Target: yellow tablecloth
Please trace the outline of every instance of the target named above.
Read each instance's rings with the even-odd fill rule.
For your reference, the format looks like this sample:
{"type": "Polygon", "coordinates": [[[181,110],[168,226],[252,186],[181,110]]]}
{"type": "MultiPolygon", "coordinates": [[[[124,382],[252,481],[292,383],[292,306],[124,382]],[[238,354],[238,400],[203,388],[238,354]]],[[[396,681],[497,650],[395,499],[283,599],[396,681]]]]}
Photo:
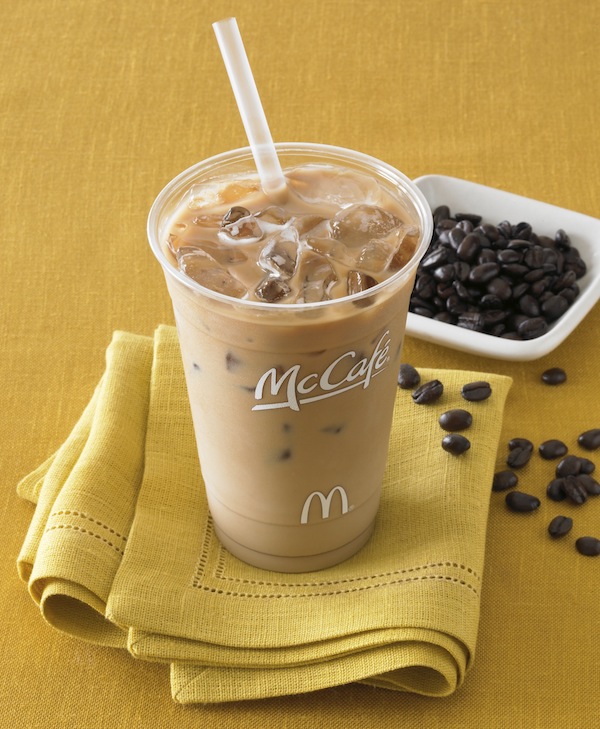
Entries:
{"type": "MultiPolygon", "coordinates": [[[[148,250],[145,234],[146,213],[159,188],[179,171],[205,157],[246,142],[210,23],[229,14],[237,16],[275,139],[320,141],[358,149],[386,160],[413,177],[432,172],[467,178],[599,217],[600,143],[600,61],[597,38],[600,8],[595,1],[537,0],[388,1],[322,0],[235,2],[213,0],[5,2],[0,5],[0,175],[3,263],[0,269],[1,402],[0,406],[2,558],[0,562],[0,727],[315,727],[566,727],[590,729],[600,722],[600,560],[579,556],[572,545],[579,534],[600,534],[600,500],[575,508],[544,501],[537,513],[525,516],[507,512],[501,494],[492,494],[476,662],[463,687],[444,700],[388,692],[358,684],[292,697],[214,707],[183,708],[171,702],[165,666],[137,662],[123,653],[82,644],[46,626],[18,579],[14,565],[32,510],[16,496],[15,484],[61,444],[84,408],[103,369],[103,353],[115,328],[151,334],[157,325],[174,321],[161,271],[148,250]],[[575,518],[573,536],[556,543],[545,535],[550,518],[564,510],[575,518]]],[[[598,387],[600,309],[597,305],[583,324],[553,354],[532,363],[513,363],[477,358],[408,338],[403,359],[419,366],[491,371],[514,377],[501,437],[562,438],[574,451],[577,434],[600,423],[598,387]],[[550,365],[566,368],[567,384],[552,389],[539,381],[539,374],[550,365]]],[[[520,474],[523,489],[542,495],[553,467],[537,458],[520,474]]]]}

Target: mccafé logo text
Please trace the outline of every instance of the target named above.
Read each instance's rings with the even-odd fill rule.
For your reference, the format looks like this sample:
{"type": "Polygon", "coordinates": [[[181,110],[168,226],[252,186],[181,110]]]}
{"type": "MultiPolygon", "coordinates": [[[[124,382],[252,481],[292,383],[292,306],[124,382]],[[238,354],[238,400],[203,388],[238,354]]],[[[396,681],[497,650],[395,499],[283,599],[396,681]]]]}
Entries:
{"type": "Polygon", "coordinates": [[[355,351],[346,352],[335,359],[321,374],[317,373],[301,374],[301,365],[294,365],[278,377],[276,368],[271,368],[262,375],[255,388],[255,400],[260,401],[266,396],[277,400],[273,402],[264,402],[254,405],[253,410],[264,410],[282,408],[289,408],[298,412],[301,405],[335,396],[357,387],[367,388],[373,378],[383,371],[390,359],[390,340],[389,331],[385,331],[370,357],[359,358],[355,351]],[[347,365],[353,360],[357,360],[347,372],[347,365]],[[320,394],[313,394],[316,390],[320,394]]]}

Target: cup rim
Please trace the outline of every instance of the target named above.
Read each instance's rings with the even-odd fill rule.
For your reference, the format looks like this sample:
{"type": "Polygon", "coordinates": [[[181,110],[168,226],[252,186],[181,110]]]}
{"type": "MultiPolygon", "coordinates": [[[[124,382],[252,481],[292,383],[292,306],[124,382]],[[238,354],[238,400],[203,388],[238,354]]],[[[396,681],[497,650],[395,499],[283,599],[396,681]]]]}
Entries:
{"type": "Polygon", "coordinates": [[[373,156],[351,149],[327,144],[306,142],[277,142],[275,147],[279,153],[311,153],[336,162],[349,161],[376,172],[400,187],[409,197],[419,217],[421,236],[419,244],[409,262],[399,271],[378,284],[359,293],[324,301],[305,303],[271,303],[237,298],[208,289],[187,276],[173,265],[164,252],[159,237],[159,222],[161,209],[171,195],[184,191],[186,183],[191,184],[198,171],[218,167],[221,163],[247,159],[253,164],[252,149],[248,146],[222,152],[194,164],[181,172],[165,185],[154,200],[147,218],[147,235],[152,251],[165,272],[192,291],[219,302],[259,311],[280,311],[295,312],[322,309],[371,297],[410,276],[416,269],[430,242],[433,231],[433,221],[430,207],[424,194],[410,178],[393,166],[373,156]]]}

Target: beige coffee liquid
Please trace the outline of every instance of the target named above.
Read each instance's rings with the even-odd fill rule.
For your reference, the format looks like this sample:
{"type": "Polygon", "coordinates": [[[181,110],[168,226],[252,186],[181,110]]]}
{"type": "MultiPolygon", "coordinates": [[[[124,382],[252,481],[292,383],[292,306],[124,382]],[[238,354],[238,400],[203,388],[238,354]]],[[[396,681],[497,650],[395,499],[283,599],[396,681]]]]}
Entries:
{"type": "Polygon", "coordinates": [[[285,171],[290,193],[285,205],[273,205],[264,195],[255,177],[218,180],[189,189],[165,229],[164,247],[174,266],[217,296],[203,293],[173,276],[166,276],[175,312],[206,494],[217,534],[227,549],[247,562],[271,570],[301,572],[327,567],[351,556],[368,540],[374,525],[385,464],[406,314],[415,271],[403,276],[401,270],[414,253],[419,237],[416,216],[373,179],[342,167],[307,165],[285,171]],[[395,275],[385,288],[376,285],[395,275]]]}

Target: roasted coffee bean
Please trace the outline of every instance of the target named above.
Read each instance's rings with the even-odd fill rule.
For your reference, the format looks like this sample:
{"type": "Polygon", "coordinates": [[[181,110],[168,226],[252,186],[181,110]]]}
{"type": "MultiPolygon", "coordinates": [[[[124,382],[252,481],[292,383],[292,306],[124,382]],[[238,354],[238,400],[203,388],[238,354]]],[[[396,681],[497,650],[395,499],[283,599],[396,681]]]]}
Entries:
{"type": "Polygon", "coordinates": [[[518,491],[511,491],[506,495],[505,500],[506,504],[511,511],[520,512],[531,512],[539,508],[541,503],[539,499],[533,495],[518,491]]]}
{"type": "Polygon", "coordinates": [[[478,312],[467,312],[463,313],[460,313],[456,322],[457,326],[473,331],[482,332],[484,331],[485,325],[484,317],[478,312]]]}
{"type": "Polygon", "coordinates": [[[555,439],[551,439],[543,442],[539,447],[539,452],[542,458],[549,460],[557,458],[561,458],[567,454],[568,448],[564,442],[555,439]]]}
{"type": "Polygon", "coordinates": [[[434,317],[434,313],[431,308],[427,307],[423,307],[415,305],[412,305],[411,312],[427,318],[437,318],[437,315],[434,317]]]}
{"type": "Polygon", "coordinates": [[[492,491],[503,491],[515,487],[518,482],[518,476],[512,471],[508,470],[504,470],[495,473],[493,478],[492,487],[492,491]]]}
{"type": "Polygon", "coordinates": [[[549,326],[565,312],[579,294],[576,280],[585,274],[587,266],[564,232],[551,237],[534,233],[527,221],[513,225],[507,220],[495,225],[487,223],[474,224],[479,215],[468,217],[452,216],[448,206],[440,206],[431,243],[418,269],[410,310],[415,313],[476,331],[515,340],[530,340],[546,334],[549,326]],[[431,283],[420,285],[421,276],[430,275],[434,270],[437,280],[454,287],[454,298],[448,306],[449,291],[440,297],[445,303],[440,304],[431,293],[431,283]],[[493,304],[492,308],[503,309],[507,314],[500,328],[497,322],[475,316],[491,305],[483,300],[490,295],[500,301],[500,305],[493,304]],[[512,315],[524,312],[525,319],[512,321],[512,315]],[[428,292],[427,299],[431,304],[425,307],[422,302],[424,291],[428,292]]]}
{"type": "Polygon", "coordinates": [[[508,248],[516,249],[520,250],[524,252],[531,248],[532,244],[527,240],[517,237],[513,237],[508,243],[508,248]]]}
{"type": "Polygon", "coordinates": [[[529,271],[523,275],[523,281],[529,283],[534,283],[544,278],[546,272],[542,269],[534,269],[529,271]]]}
{"type": "Polygon", "coordinates": [[[522,279],[525,275],[529,273],[530,271],[528,267],[521,264],[515,263],[513,264],[509,264],[502,266],[502,272],[508,275],[513,279],[518,280],[522,279]]]}
{"type": "Polygon", "coordinates": [[[543,249],[539,246],[534,245],[534,246],[528,249],[524,254],[524,262],[529,269],[538,269],[544,264],[543,249]]]}
{"type": "Polygon", "coordinates": [[[590,536],[585,536],[577,539],[575,544],[578,552],[585,556],[596,556],[600,555],[600,539],[590,536]]]}
{"type": "MultiPolygon", "coordinates": [[[[518,283],[513,286],[512,291],[512,296],[515,301],[520,301],[523,297],[529,290],[529,285],[526,283],[518,283]]],[[[533,316],[537,316],[537,314],[528,314],[529,317],[533,316]]]]}
{"type": "Polygon", "coordinates": [[[457,433],[452,433],[445,436],[442,440],[442,448],[453,455],[459,455],[465,453],[471,446],[470,441],[465,437],[457,433]]]}
{"type": "Polygon", "coordinates": [[[516,469],[523,468],[528,463],[531,458],[532,453],[532,449],[522,446],[518,446],[511,449],[506,459],[506,464],[512,469],[516,469]]]}
{"type": "Polygon", "coordinates": [[[579,435],[578,440],[579,445],[587,450],[595,450],[600,448],[600,428],[596,429],[591,429],[579,435]]]}
{"type": "Polygon", "coordinates": [[[454,278],[455,273],[453,265],[448,263],[434,269],[432,273],[434,279],[440,283],[444,283],[451,282],[454,278]]]}
{"type": "Polygon", "coordinates": [[[457,225],[450,231],[449,236],[449,241],[452,247],[456,250],[460,245],[466,236],[465,231],[457,225]]]}
{"type": "Polygon", "coordinates": [[[472,423],[472,414],[463,409],[453,409],[443,413],[439,418],[439,425],[445,430],[451,432],[461,431],[470,427],[472,423]]]}
{"type": "Polygon", "coordinates": [[[522,448],[527,449],[531,451],[533,450],[533,443],[528,439],[520,437],[517,437],[512,439],[508,442],[508,446],[510,450],[517,448],[522,448]]]}
{"type": "Polygon", "coordinates": [[[558,515],[552,519],[548,527],[549,534],[554,538],[565,536],[571,529],[573,525],[573,520],[569,517],[558,515]]]}
{"type": "MultiPolygon", "coordinates": [[[[449,312],[459,318],[458,319],[457,324],[458,324],[462,315],[467,309],[467,304],[461,300],[459,296],[453,293],[446,299],[446,307],[449,312]]],[[[480,316],[477,312],[472,312],[476,318],[480,316]]]]}
{"type": "Polygon", "coordinates": [[[584,261],[582,260],[578,250],[572,246],[565,255],[565,264],[569,270],[574,270],[578,278],[581,278],[587,272],[587,267],[584,261]]]}
{"type": "Polygon", "coordinates": [[[427,382],[421,385],[412,393],[412,397],[415,403],[420,404],[429,404],[438,400],[443,393],[443,386],[442,382],[436,379],[427,382]]]}
{"type": "Polygon", "coordinates": [[[500,251],[497,255],[497,261],[501,264],[506,265],[510,264],[519,263],[523,260],[523,254],[515,249],[506,249],[500,251]]]}
{"type": "Polygon", "coordinates": [[[541,378],[544,383],[550,385],[556,385],[561,384],[565,382],[567,378],[566,372],[561,368],[555,367],[546,370],[542,373],[541,378]]]}
{"type": "Polygon", "coordinates": [[[490,384],[485,381],[476,381],[466,384],[462,387],[461,392],[463,398],[468,401],[476,401],[474,402],[482,401],[490,397],[492,392],[490,384]]]}
{"type": "Polygon", "coordinates": [[[481,240],[475,233],[470,233],[464,237],[456,251],[458,258],[462,261],[470,262],[474,260],[481,248],[481,240]]]}
{"type": "Polygon", "coordinates": [[[527,240],[530,240],[532,233],[532,227],[529,223],[525,222],[521,222],[512,227],[512,232],[513,236],[527,240]]]}
{"type": "Polygon", "coordinates": [[[444,248],[440,247],[425,255],[420,265],[424,269],[434,269],[447,262],[448,260],[448,251],[444,248]]]}
{"type": "Polygon", "coordinates": [[[588,495],[600,495],[600,483],[594,479],[588,474],[581,473],[576,477],[578,481],[585,489],[588,495]]]}
{"type": "Polygon", "coordinates": [[[506,312],[502,310],[492,309],[483,312],[482,316],[486,329],[490,331],[494,328],[499,325],[505,326],[503,322],[506,320],[507,316],[506,312]]]}
{"type": "Polygon", "coordinates": [[[462,214],[454,215],[458,223],[456,227],[462,230],[467,234],[471,233],[474,228],[473,222],[465,218],[457,217],[462,214]]]}
{"type": "Polygon", "coordinates": [[[496,277],[500,271],[500,266],[496,263],[488,262],[490,263],[483,263],[472,268],[468,279],[475,284],[479,285],[487,283],[496,277]]]}
{"type": "Polygon", "coordinates": [[[474,226],[478,226],[482,219],[481,215],[470,213],[458,213],[458,211],[455,215],[455,219],[458,221],[468,221],[474,226]]]}
{"type": "Polygon", "coordinates": [[[466,262],[462,261],[455,261],[453,265],[455,273],[455,279],[463,283],[467,281],[470,270],[470,266],[466,262]]]}
{"type": "Polygon", "coordinates": [[[424,274],[416,281],[414,289],[414,294],[420,298],[425,299],[429,299],[433,297],[435,293],[435,280],[429,273],[424,274]]]}
{"type": "Polygon", "coordinates": [[[416,368],[406,362],[400,365],[398,377],[398,384],[401,389],[414,389],[420,384],[420,375],[416,368]]]}
{"type": "Polygon", "coordinates": [[[532,317],[534,318],[529,318],[522,322],[517,328],[517,332],[522,339],[529,340],[540,337],[548,331],[548,325],[544,318],[540,317],[532,317]]]}
{"type": "Polygon", "coordinates": [[[468,290],[466,286],[462,282],[458,280],[454,280],[453,285],[456,294],[460,299],[464,300],[468,300],[470,295],[468,290]]]}
{"type": "Polygon", "coordinates": [[[590,459],[579,457],[580,469],[580,474],[590,474],[594,472],[595,468],[595,464],[590,459]]]}
{"type": "Polygon", "coordinates": [[[544,301],[541,306],[541,310],[547,322],[552,322],[560,318],[568,309],[570,305],[566,298],[560,295],[554,295],[544,301]]]}
{"type": "Polygon", "coordinates": [[[580,458],[574,455],[567,455],[558,464],[555,472],[557,477],[565,477],[571,475],[576,475],[580,473],[582,464],[580,458]]]}
{"type": "Polygon", "coordinates": [[[435,226],[442,221],[450,219],[450,210],[448,206],[444,205],[439,205],[433,212],[433,219],[435,226]]]}
{"type": "Polygon", "coordinates": [[[576,505],[580,505],[586,502],[588,497],[587,489],[582,485],[577,476],[569,475],[562,478],[562,488],[567,497],[576,505]]]}
{"type": "Polygon", "coordinates": [[[513,294],[512,289],[509,283],[503,279],[499,278],[493,278],[488,284],[486,288],[487,293],[495,297],[504,303],[508,302],[512,297],[513,294]]]}
{"type": "Polygon", "coordinates": [[[492,263],[497,264],[497,255],[495,251],[488,247],[481,246],[482,248],[477,256],[476,261],[473,263],[479,265],[492,263]]]}
{"type": "Polygon", "coordinates": [[[571,243],[570,244],[570,239],[567,233],[563,229],[559,229],[555,235],[555,241],[558,247],[562,249],[566,249],[570,247],[571,243]]]}
{"type": "Polygon", "coordinates": [[[562,501],[567,498],[567,494],[565,492],[563,488],[563,478],[556,478],[551,481],[548,485],[546,491],[547,496],[552,500],[558,502],[562,501]]]}
{"type": "Polygon", "coordinates": [[[524,314],[529,317],[535,317],[539,316],[540,312],[540,306],[537,299],[530,295],[524,295],[519,298],[518,303],[520,311],[524,314]]]}

